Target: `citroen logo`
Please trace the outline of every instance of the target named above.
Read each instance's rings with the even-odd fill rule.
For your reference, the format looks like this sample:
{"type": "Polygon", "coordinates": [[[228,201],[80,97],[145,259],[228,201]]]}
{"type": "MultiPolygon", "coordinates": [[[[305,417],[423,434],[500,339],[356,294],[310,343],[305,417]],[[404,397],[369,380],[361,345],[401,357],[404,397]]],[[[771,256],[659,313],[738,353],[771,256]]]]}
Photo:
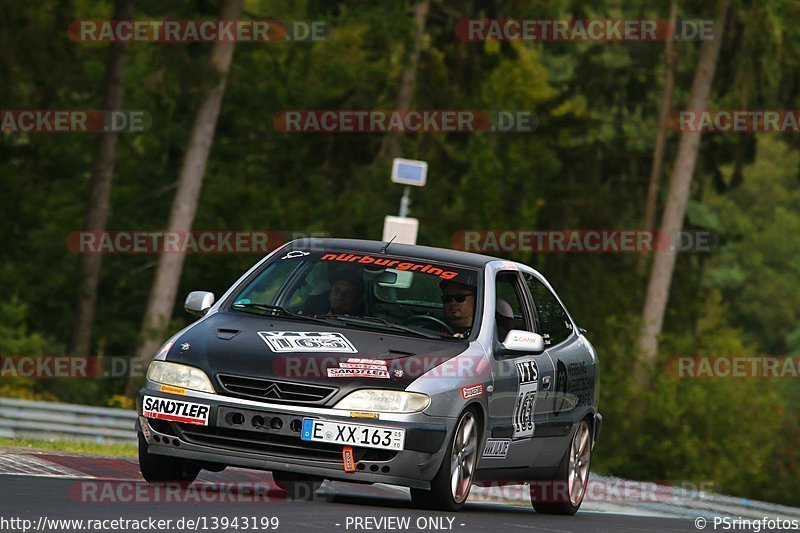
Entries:
{"type": "Polygon", "coordinates": [[[266,387],[264,392],[264,396],[267,397],[279,398],[280,396],[280,390],[277,385],[273,384],[270,384],[270,385],[266,387]]]}

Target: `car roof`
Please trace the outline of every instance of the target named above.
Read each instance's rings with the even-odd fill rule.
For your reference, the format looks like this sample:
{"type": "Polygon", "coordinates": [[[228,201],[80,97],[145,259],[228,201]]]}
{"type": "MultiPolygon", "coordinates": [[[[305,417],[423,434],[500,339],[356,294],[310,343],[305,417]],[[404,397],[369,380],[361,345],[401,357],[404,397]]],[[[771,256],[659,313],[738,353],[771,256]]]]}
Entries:
{"type": "MultiPolygon", "coordinates": [[[[499,258],[468,252],[426,246],[391,243],[385,253],[389,255],[418,258],[476,268],[483,268],[488,262],[503,260],[499,258]]],[[[328,238],[310,238],[308,239],[298,239],[290,242],[289,247],[299,249],[317,248],[333,250],[339,249],[347,251],[380,254],[382,248],[386,246],[386,242],[369,240],[328,238]]]]}

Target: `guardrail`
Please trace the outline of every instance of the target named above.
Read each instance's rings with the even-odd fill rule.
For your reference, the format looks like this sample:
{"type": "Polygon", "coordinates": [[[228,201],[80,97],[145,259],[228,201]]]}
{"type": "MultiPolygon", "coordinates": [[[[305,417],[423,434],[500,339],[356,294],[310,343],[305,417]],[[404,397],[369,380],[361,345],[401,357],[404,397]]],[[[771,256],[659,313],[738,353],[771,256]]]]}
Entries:
{"type": "Polygon", "coordinates": [[[73,404],[0,398],[0,437],[18,438],[86,440],[97,442],[117,442],[132,443],[137,441],[134,426],[136,415],[135,411],[115,408],[107,408],[73,404]]]}

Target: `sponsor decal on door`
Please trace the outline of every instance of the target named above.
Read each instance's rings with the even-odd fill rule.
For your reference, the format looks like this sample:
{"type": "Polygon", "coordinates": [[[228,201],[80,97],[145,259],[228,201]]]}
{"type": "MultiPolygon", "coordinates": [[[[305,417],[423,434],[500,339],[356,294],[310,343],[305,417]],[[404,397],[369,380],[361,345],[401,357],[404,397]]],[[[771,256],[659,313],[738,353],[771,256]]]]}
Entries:
{"type": "Polygon", "coordinates": [[[506,458],[510,443],[510,439],[487,439],[483,452],[483,458],[506,458]]]}

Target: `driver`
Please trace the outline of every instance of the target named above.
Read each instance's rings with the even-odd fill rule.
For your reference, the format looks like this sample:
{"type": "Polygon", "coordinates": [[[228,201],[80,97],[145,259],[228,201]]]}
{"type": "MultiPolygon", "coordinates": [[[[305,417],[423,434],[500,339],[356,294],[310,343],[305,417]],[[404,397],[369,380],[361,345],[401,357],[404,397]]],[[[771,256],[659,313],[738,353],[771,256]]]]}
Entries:
{"type": "Polygon", "coordinates": [[[454,337],[465,338],[469,336],[472,328],[475,305],[476,290],[473,286],[449,280],[445,280],[440,283],[445,320],[454,332],[454,337]]]}
{"type": "Polygon", "coordinates": [[[327,315],[356,315],[362,300],[363,292],[363,280],[357,271],[346,270],[338,273],[332,276],[332,287],[329,296],[329,300],[330,308],[327,315]]]}

